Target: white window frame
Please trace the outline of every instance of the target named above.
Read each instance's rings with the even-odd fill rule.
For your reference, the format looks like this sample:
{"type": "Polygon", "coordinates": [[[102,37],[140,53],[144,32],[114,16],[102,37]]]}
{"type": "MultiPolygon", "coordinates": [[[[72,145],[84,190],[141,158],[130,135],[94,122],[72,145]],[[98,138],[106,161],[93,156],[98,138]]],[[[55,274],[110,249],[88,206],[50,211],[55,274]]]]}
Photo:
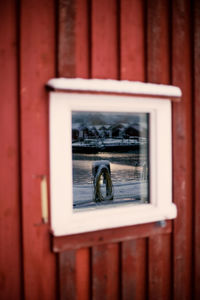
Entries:
{"type": "Polygon", "coordinates": [[[89,92],[81,93],[77,91],[72,92],[67,89],[66,91],[50,91],[50,181],[51,225],[52,231],[55,236],[67,235],[132,225],[164,220],[176,218],[177,210],[175,205],[172,201],[172,141],[171,110],[171,103],[170,99],[154,98],[154,95],[145,96],[100,94],[96,92],[92,94],[89,92]],[[149,184],[150,196],[150,203],[144,204],[127,204],[119,205],[99,206],[99,208],[83,209],[73,209],[72,163],[71,118],[71,111],[81,111],[124,112],[141,112],[150,114],[150,124],[149,128],[150,148],[149,154],[150,170],[150,180],[149,184]]]}

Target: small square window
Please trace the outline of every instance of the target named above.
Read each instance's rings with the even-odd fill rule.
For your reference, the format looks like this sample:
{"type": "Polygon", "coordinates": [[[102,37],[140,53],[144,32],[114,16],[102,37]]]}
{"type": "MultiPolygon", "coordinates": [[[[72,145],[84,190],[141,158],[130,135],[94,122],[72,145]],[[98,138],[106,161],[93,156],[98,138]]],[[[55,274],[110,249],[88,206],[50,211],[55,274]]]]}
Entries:
{"type": "MultiPolygon", "coordinates": [[[[54,86],[55,90],[50,92],[50,152],[51,178],[50,182],[51,200],[51,220],[53,233],[57,236],[144,223],[176,218],[176,207],[172,202],[172,156],[171,119],[171,106],[170,95],[166,99],[162,99],[163,94],[155,95],[147,89],[153,86],[155,91],[159,90],[160,86],[141,83],[140,89],[134,92],[109,90],[109,81],[95,80],[103,90],[98,93],[93,80],[65,79],[63,87],[60,79],[53,81],[62,85],[58,87],[54,86]],[[72,84],[76,82],[74,90],[72,84]],[[85,87],[83,91],[81,83],[85,87]]],[[[126,86],[127,82],[110,81],[115,86],[126,86]]],[[[174,93],[179,93],[180,89],[172,87],[174,93]]],[[[163,92],[168,89],[163,86],[161,90],[163,92]]],[[[134,83],[128,83],[130,85],[134,88],[134,83]]]]}

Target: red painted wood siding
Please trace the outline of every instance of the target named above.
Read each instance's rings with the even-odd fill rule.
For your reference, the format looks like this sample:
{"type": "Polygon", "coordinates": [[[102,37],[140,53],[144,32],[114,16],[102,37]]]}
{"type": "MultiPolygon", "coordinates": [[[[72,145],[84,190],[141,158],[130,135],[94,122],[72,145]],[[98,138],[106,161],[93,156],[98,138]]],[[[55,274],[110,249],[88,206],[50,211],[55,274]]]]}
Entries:
{"type": "MultiPolygon", "coordinates": [[[[120,79],[127,80],[146,81],[146,70],[145,61],[147,53],[145,47],[146,30],[145,25],[145,1],[133,1],[128,0],[120,2],[120,7],[120,79]]],[[[147,280],[148,276],[146,267],[147,261],[148,246],[146,237],[137,239],[138,240],[123,241],[121,244],[121,255],[120,259],[121,269],[121,299],[129,299],[134,298],[139,300],[145,299],[147,294],[147,286],[148,288],[147,280]]]]}
{"type": "Polygon", "coordinates": [[[55,299],[56,291],[56,257],[50,252],[49,235],[49,224],[43,224],[41,214],[41,201],[40,188],[41,176],[49,176],[48,131],[48,96],[45,90],[45,84],[48,79],[55,76],[55,10],[54,1],[45,0],[43,1],[36,1],[22,0],[20,4],[20,72],[20,110],[21,160],[22,194],[23,252],[24,276],[24,291],[25,299],[55,299]]]}
{"type": "Polygon", "coordinates": [[[174,152],[173,167],[174,176],[173,180],[174,198],[176,202],[179,214],[178,218],[174,221],[173,244],[173,267],[174,289],[175,299],[189,299],[191,296],[192,272],[192,253],[192,210],[193,202],[192,185],[194,172],[192,174],[192,134],[192,66],[191,21],[191,1],[180,0],[182,1],[173,1],[172,30],[172,83],[181,87],[183,94],[181,106],[180,104],[173,105],[173,154],[174,152]]]}
{"type": "MultiPolygon", "coordinates": [[[[155,1],[148,1],[147,14],[147,82],[170,84],[170,36],[170,29],[169,25],[170,20],[169,1],[166,0],[162,1],[157,0],[155,1]]],[[[148,294],[150,299],[171,299],[172,293],[171,260],[172,262],[171,249],[172,245],[171,240],[171,234],[152,236],[149,237],[148,246],[148,255],[149,267],[148,281],[149,290],[148,294]]]]}
{"type": "Polygon", "coordinates": [[[1,139],[0,154],[0,299],[20,299],[23,294],[22,287],[21,246],[21,239],[20,186],[21,182],[20,177],[19,154],[19,118],[18,114],[19,110],[18,103],[18,51],[17,28],[17,6],[16,1],[6,1],[5,3],[0,1],[0,17],[1,21],[0,32],[0,135],[1,139]]]}
{"type": "Polygon", "coordinates": [[[0,36],[0,89],[1,93],[0,112],[0,134],[2,141],[0,149],[1,170],[0,175],[1,182],[0,229],[0,299],[67,299],[71,300],[106,299],[156,299],[200,299],[200,199],[199,195],[200,165],[199,153],[200,149],[200,137],[199,133],[200,119],[200,6],[199,1],[179,0],[170,1],[164,0],[55,0],[34,1],[23,0],[19,1],[1,1],[0,6],[1,21],[0,36]],[[53,239],[49,234],[50,224],[42,224],[41,213],[40,184],[42,174],[49,178],[48,104],[48,94],[44,87],[47,80],[54,76],[93,78],[109,78],[175,84],[181,87],[183,93],[182,102],[173,104],[173,198],[178,208],[178,216],[176,220],[167,222],[166,227],[162,228],[156,223],[53,239]]]}
{"type": "Polygon", "coordinates": [[[199,185],[200,179],[200,130],[199,132],[200,124],[200,2],[196,1],[193,6],[193,26],[194,24],[193,34],[192,38],[194,39],[194,48],[193,73],[194,79],[193,83],[194,99],[193,98],[194,104],[193,110],[194,114],[193,116],[194,120],[193,135],[195,145],[194,154],[194,162],[193,166],[195,166],[194,189],[194,197],[193,201],[194,213],[194,221],[193,225],[194,231],[194,268],[193,279],[195,284],[194,289],[194,299],[197,300],[200,294],[200,283],[199,285],[200,279],[200,183],[199,185]]]}

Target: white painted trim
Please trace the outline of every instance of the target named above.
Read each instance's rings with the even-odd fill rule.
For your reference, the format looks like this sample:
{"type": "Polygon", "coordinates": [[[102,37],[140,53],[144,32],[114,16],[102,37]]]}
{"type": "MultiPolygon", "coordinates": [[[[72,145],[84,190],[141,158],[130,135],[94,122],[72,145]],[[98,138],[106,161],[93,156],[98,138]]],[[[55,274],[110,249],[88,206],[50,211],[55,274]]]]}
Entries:
{"type": "Polygon", "coordinates": [[[50,92],[50,179],[51,205],[51,225],[54,236],[58,236],[85,232],[109,228],[139,224],[175,218],[177,213],[176,207],[172,202],[172,160],[171,153],[172,149],[171,140],[171,104],[170,100],[165,100],[149,98],[106,95],[57,92],[50,92]],[[131,204],[116,206],[109,206],[92,209],[73,210],[72,177],[72,161],[71,138],[71,110],[86,111],[135,112],[146,112],[150,113],[150,161],[151,165],[150,172],[150,192],[151,204],[131,204]]]}
{"type": "Polygon", "coordinates": [[[127,94],[135,94],[146,95],[170,97],[181,97],[182,94],[180,88],[175,86],[158,84],[146,83],[140,82],[122,81],[107,79],[87,79],[75,78],[71,79],[65,78],[55,78],[51,79],[47,82],[47,86],[59,90],[83,91],[98,92],[105,92],[127,94]]]}

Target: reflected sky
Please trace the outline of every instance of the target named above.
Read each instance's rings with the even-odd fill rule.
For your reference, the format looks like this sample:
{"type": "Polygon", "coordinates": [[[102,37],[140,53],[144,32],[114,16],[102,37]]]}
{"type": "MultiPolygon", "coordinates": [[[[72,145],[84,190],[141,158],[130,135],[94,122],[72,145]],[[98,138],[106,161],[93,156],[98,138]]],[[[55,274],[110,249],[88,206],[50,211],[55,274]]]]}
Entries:
{"type": "MultiPolygon", "coordinates": [[[[140,200],[144,202],[148,200],[148,166],[149,162],[148,151],[149,142],[148,138],[149,114],[145,113],[136,113],[96,112],[87,112],[77,111],[72,113],[72,128],[78,128],[78,135],[75,135],[72,146],[74,150],[73,157],[73,202],[78,208],[82,201],[91,202],[93,201],[93,180],[92,169],[93,163],[103,160],[107,160],[110,164],[112,185],[114,189],[114,201],[121,201],[125,200],[136,201],[140,200]],[[89,134],[85,137],[80,128],[83,128],[83,125],[95,127],[98,133],[98,138],[89,141],[99,142],[100,137],[101,138],[103,147],[99,149],[99,145],[97,142],[97,154],[92,153],[96,151],[80,151],[81,144],[92,137],[89,134]],[[129,148],[129,142],[133,142],[133,139],[128,137],[135,137],[135,133],[126,133],[126,137],[120,131],[117,138],[113,135],[112,128],[116,125],[120,125],[123,129],[128,128],[132,124],[136,130],[136,137],[140,144],[141,145],[129,148]],[[107,135],[102,135],[98,126],[109,125],[107,135]],[[146,166],[146,175],[145,180],[141,178],[141,167],[144,163],[146,166]],[[111,150],[113,145],[118,141],[127,147],[125,151],[118,145],[111,150]],[[81,152],[93,152],[89,154],[81,153],[81,152]],[[146,143],[142,140],[145,139],[146,143]],[[112,138],[114,140],[108,140],[112,138]],[[76,146],[79,151],[75,148],[76,146]]],[[[88,143],[87,147],[92,144],[88,143]]]]}

